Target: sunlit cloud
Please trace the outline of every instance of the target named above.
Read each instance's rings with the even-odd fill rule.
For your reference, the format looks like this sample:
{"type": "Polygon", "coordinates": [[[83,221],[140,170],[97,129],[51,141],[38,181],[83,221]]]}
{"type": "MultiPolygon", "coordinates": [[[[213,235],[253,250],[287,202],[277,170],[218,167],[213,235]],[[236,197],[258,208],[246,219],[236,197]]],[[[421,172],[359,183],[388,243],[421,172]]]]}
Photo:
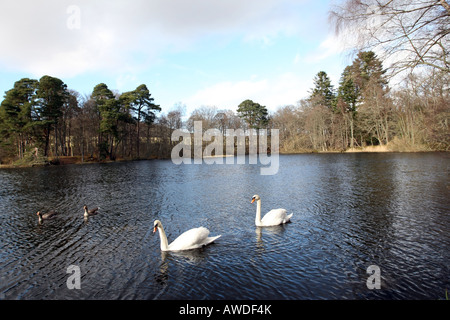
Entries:
{"type": "Polygon", "coordinates": [[[230,109],[235,111],[240,103],[246,99],[250,99],[261,104],[266,106],[270,111],[274,111],[279,107],[287,105],[295,105],[300,99],[305,97],[311,85],[311,80],[298,74],[289,72],[278,75],[274,78],[268,78],[260,79],[254,76],[248,80],[233,82],[229,81],[217,83],[207,87],[203,88],[185,100],[184,102],[191,111],[203,105],[215,106],[221,109],[230,109]]]}

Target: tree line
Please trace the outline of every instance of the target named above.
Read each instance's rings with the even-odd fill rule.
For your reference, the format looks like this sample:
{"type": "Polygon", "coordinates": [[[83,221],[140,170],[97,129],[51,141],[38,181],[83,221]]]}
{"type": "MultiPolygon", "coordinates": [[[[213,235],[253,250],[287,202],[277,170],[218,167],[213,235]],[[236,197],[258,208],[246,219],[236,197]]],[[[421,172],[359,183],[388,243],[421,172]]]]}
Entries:
{"type": "Polygon", "coordinates": [[[372,51],[361,51],[350,65],[343,70],[337,89],[333,86],[326,72],[322,71],[314,77],[314,85],[308,98],[302,100],[295,106],[288,106],[281,108],[271,116],[272,126],[280,129],[281,150],[285,152],[313,151],[341,151],[375,145],[388,145],[392,151],[449,150],[450,145],[448,120],[450,113],[449,73],[440,70],[430,69],[419,74],[410,74],[399,87],[393,89],[389,87],[385,69],[383,69],[382,63],[372,51]]]}
{"type": "Polygon", "coordinates": [[[91,93],[83,96],[76,91],[69,89],[61,79],[46,75],[38,80],[26,78],[15,81],[13,88],[6,92],[0,106],[0,163],[16,162],[22,164],[51,161],[57,163],[63,157],[78,157],[80,162],[125,159],[169,158],[176,141],[171,141],[172,132],[178,129],[193,130],[194,121],[201,121],[204,129],[217,128],[224,132],[229,128],[266,128],[269,120],[267,108],[250,100],[242,101],[237,114],[230,110],[219,110],[214,107],[201,107],[192,112],[187,121],[183,121],[186,107],[179,103],[166,114],[161,114],[161,107],[154,103],[154,99],[146,85],[142,84],[132,91],[122,93],[114,92],[104,83],[97,84],[91,93]]]}
{"type": "Polygon", "coordinates": [[[322,150],[343,150],[370,145],[389,145],[392,150],[449,150],[450,138],[448,122],[450,114],[450,90],[449,85],[450,64],[448,59],[450,44],[450,3],[446,0],[398,0],[388,1],[366,0],[343,0],[334,3],[329,12],[329,19],[337,34],[343,37],[352,39],[356,57],[352,63],[343,70],[337,89],[332,86],[326,72],[320,71],[314,79],[315,86],[312,90],[309,98],[301,100],[297,106],[289,106],[279,109],[272,117],[273,125],[282,129],[280,139],[283,151],[322,150]],[[389,79],[400,75],[404,78],[403,82],[393,88],[389,88],[389,79]],[[388,69],[383,69],[382,62],[389,62],[388,69]],[[381,56],[377,57],[374,52],[379,52],[381,56]]]}
{"type": "Polygon", "coordinates": [[[112,92],[105,83],[97,84],[89,96],[81,96],[78,92],[68,89],[66,84],[60,79],[46,75],[39,80],[24,78],[14,83],[13,88],[7,91],[0,106],[0,159],[5,162],[24,158],[51,157],[57,159],[61,156],[80,156],[82,161],[95,158],[99,160],[109,159],[115,160],[118,154],[125,158],[141,158],[142,137],[150,138],[149,130],[156,117],[156,113],[162,109],[158,105],[154,104],[154,100],[145,84],[139,86],[134,90],[120,94],[112,92]]]}
{"type": "Polygon", "coordinates": [[[340,151],[371,145],[390,145],[395,150],[403,151],[416,150],[449,150],[449,134],[448,123],[450,108],[448,72],[432,69],[417,75],[411,74],[402,85],[394,90],[389,88],[385,70],[382,63],[372,51],[363,51],[343,70],[337,89],[333,86],[326,72],[321,70],[313,79],[314,85],[307,98],[300,100],[297,104],[282,107],[270,114],[266,107],[249,99],[239,104],[236,111],[209,106],[198,107],[186,118],[186,107],[179,103],[166,113],[161,113],[161,107],[154,103],[154,99],[146,85],[142,84],[132,91],[122,93],[112,92],[104,82],[95,86],[91,94],[83,96],[67,87],[62,80],[46,75],[38,80],[25,78],[15,82],[13,88],[7,91],[0,106],[0,161],[5,162],[51,157],[55,161],[64,156],[79,157],[81,161],[98,160],[168,158],[174,145],[179,142],[171,140],[172,132],[178,129],[193,131],[195,121],[201,121],[203,130],[217,128],[225,135],[227,129],[280,129],[280,152],[340,151]]]}
{"type": "Polygon", "coordinates": [[[110,90],[105,83],[97,84],[89,95],[83,95],[69,88],[61,79],[45,75],[39,80],[26,78],[20,79],[5,94],[0,106],[0,163],[53,158],[53,162],[64,156],[79,157],[81,161],[98,160],[168,158],[176,141],[171,141],[172,132],[177,129],[192,131],[195,121],[201,121],[203,130],[217,128],[225,134],[226,129],[280,129],[280,152],[341,151],[373,145],[387,145],[392,150],[403,151],[426,150],[449,150],[450,87],[448,53],[450,44],[448,22],[450,18],[450,6],[446,0],[434,1],[410,1],[398,0],[383,2],[372,0],[342,0],[330,10],[330,20],[339,35],[353,29],[352,35],[357,41],[354,61],[343,70],[337,86],[333,85],[325,70],[318,72],[308,96],[296,104],[282,107],[270,114],[266,107],[249,99],[239,104],[236,111],[203,105],[187,115],[181,102],[166,113],[162,113],[146,85],[142,84],[132,91],[121,93],[110,90]],[[389,84],[391,76],[404,74],[404,81],[392,88],[389,84]],[[385,69],[382,64],[387,61],[391,64],[385,69]],[[375,51],[383,53],[381,58],[376,55],[375,51]]]}

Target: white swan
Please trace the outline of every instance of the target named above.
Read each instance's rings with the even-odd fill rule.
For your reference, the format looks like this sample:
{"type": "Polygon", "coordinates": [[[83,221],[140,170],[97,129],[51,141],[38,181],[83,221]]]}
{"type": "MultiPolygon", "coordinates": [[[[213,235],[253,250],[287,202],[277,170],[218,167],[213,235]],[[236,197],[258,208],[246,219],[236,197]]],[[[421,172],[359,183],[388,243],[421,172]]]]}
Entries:
{"type": "Polygon", "coordinates": [[[251,203],[253,203],[256,199],[257,203],[257,210],[256,214],[255,221],[256,226],[273,226],[283,224],[289,222],[294,213],[287,215],[285,209],[274,209],[270,211],[261,219],[261,199],[259,195],[253,195],[251,203]]]}
{"type": "Polygon", "coordinates": [[[154,222],[153,234],[157,230],[159,231],[160,241],[161,242],[160,247],[162,251],[173,251],[188,250],[193,249],[200,248],[209,244],[220,237],[221,235],[213,237],[208,237],[210,232],[207,228],[203,227],[195,228],[189,230],[183,233],[177,238],[169,245],[168,240],[161,222],[162,221],[156,220],[154,222]]]}

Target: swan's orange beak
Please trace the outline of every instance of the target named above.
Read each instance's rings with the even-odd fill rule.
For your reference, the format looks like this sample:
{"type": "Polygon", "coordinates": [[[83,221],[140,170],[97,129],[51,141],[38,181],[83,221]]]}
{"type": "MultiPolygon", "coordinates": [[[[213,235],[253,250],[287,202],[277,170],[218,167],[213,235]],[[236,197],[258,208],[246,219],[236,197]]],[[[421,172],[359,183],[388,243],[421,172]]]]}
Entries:
{"type": "Polygon", "coordinates": [[[154,226],[153,231],[153,235],[157,230],[157,226],[154,226]]]}
{"type": "Polygon", "coordinates": [[[251,202],[252,204],[255,200],[255,198],[252,198],[251,202]]]}

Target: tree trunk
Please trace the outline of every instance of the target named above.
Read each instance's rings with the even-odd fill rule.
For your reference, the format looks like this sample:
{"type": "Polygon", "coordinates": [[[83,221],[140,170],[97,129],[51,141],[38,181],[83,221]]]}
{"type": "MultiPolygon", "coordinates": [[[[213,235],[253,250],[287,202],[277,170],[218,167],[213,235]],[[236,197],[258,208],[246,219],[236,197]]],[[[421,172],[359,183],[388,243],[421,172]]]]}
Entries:
{"type": "Polygon", "coordinates": [[[351,116],[350,119],[350,148],[354,148],[354,123],[353,116],[351,116]]]}

